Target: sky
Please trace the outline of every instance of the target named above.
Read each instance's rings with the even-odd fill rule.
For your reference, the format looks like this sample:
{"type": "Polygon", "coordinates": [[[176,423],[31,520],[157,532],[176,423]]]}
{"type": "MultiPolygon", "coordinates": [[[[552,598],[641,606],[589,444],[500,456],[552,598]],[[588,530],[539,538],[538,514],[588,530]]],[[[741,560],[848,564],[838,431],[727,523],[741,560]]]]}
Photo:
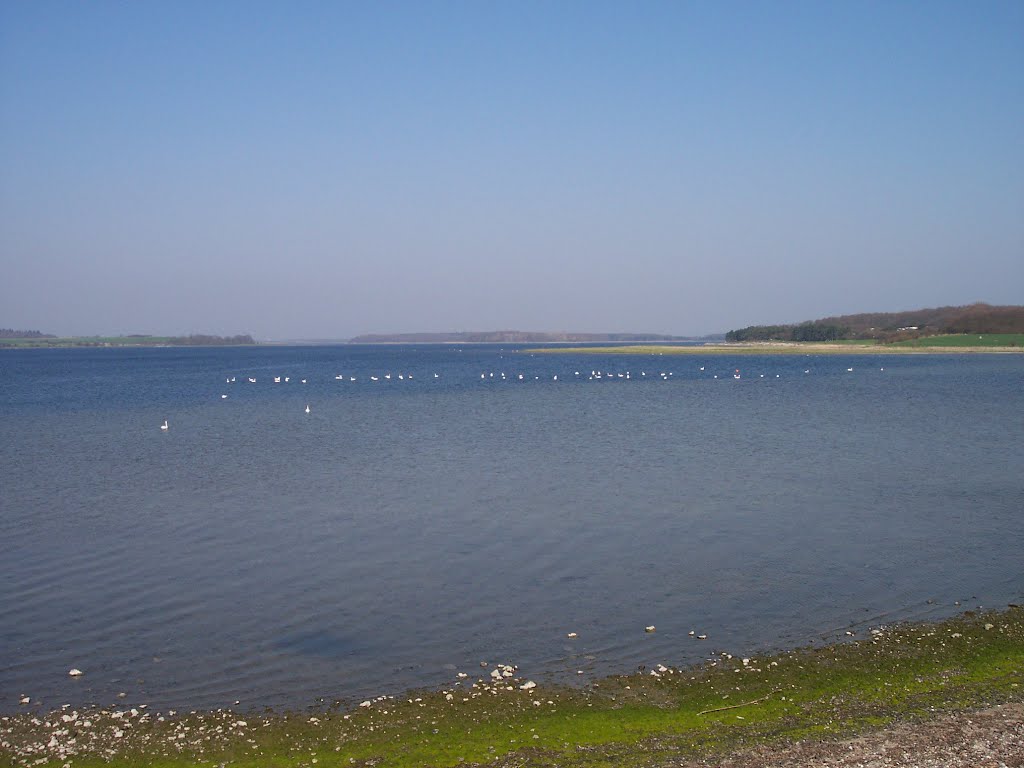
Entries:
{"type": "Polygon", "coordinates": [[[79,335],[135,333],[250,333],[260,339],[346,338],[363,333],[516,329],[703,335],[755,324],[796,322],[830,315],[973,303],[1024,304],[1024,3],[991,1],[635,2],[568,1],[262,2],[257,0],[94,2],[0,0],[0,327],[79,335]]]}

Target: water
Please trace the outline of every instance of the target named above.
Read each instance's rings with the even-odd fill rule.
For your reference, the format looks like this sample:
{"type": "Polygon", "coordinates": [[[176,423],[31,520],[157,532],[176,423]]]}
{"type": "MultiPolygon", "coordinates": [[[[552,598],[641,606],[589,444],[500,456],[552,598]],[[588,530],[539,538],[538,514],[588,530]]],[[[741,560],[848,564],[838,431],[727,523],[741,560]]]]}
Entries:
{"type": "Polygon", "coordinates": [[[459,669],[476,675],[480,661],[516,663],[532,679],[572,682],[646,665],[696,663],[718,648],[746,654],[829,639],[885,621],[939,616],[979,604],[998,607],[1024,596],[1024,356],[772,357],[532,355],[499,346],[437,347],[271,347],[215,349],[95,349],[3,351],[0,365],[0,711],[17,711],[22,693],[44,706],[120,703],[182,708],[296,708],[447,683],[459,669]]]}

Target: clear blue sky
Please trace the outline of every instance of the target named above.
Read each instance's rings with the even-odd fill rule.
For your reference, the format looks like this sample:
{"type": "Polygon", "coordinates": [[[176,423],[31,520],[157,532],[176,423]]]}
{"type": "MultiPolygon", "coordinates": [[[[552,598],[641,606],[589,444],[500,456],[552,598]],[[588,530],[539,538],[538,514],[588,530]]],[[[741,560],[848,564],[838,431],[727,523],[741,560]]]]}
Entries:
{"type": "Polygon", "coordinates": [[[523,329],[704,334],[749,324],[799,321],[829,314],[969,303],[1024,303],[1024,3],[1020,2],[396,2],[68,2],[0,0],[0,325],[62,333],[251,333],[261,338],[344,337],[363,332],[523,329]]]}

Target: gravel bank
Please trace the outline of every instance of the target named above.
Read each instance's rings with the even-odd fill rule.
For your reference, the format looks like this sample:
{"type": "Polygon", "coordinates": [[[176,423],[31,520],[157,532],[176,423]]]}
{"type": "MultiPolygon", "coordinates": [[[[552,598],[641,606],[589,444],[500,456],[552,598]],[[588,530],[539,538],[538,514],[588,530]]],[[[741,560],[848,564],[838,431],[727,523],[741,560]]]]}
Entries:
{"type": "Polygon", "coordinates": [[[1024,764],[1024,703],[1012,703],[979,710],[955,713],[924,722],[903,723],[851,739],[836,741],[811,741],[755,748],[714,759],[660,763],[657,768],[709,768],[838,768],[1021,768],[1024,764]]]}

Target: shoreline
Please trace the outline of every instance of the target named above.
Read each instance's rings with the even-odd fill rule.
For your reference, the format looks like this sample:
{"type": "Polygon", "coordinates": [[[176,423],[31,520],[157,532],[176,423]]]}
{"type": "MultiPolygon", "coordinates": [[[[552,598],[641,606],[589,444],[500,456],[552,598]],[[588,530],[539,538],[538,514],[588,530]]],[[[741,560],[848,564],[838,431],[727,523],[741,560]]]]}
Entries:
{"type": "Polygon", "coordinates": [[[629,345],[609,347],[580,347],[532,348],[519,350],[525,353],[559,354],[572,353],[640,355],[820,355],[903,355],[960,354],[1024,354],[1024,347],[921,346],[917,347],[899,347],[892,345],[835,344],[807,342],[733,342],[729,343],[686,346],[629,345]]]}
{"type": "Polygon", "coordinates": [[[637,673],[600,678],[581,688],[533,683],[512,666],[498,665],[461,672],[444,688],[369,699],[353,707],[260,714],[223,709],[205,712],[156,712],[143,704],[121,708],[76,709],[68,705],[46,712],[29,711],[0,718],[0,754],[10,766],[104,764],[112,766],[213,764],[303,766],[317,765],[450,766],[470,764],[588,766],[714,759],[746,752],[755,757],[733,765],[759,765],[765,751],[801,749],[913,725],[1024,702],[1024,610],[1014,605],[1000,612],[968,612],[940,621],[882,625],[848,632],[846,641],[745,658],[709,647],[707,661],[696,667],[678,668],[658,664],[637,673]]]}

